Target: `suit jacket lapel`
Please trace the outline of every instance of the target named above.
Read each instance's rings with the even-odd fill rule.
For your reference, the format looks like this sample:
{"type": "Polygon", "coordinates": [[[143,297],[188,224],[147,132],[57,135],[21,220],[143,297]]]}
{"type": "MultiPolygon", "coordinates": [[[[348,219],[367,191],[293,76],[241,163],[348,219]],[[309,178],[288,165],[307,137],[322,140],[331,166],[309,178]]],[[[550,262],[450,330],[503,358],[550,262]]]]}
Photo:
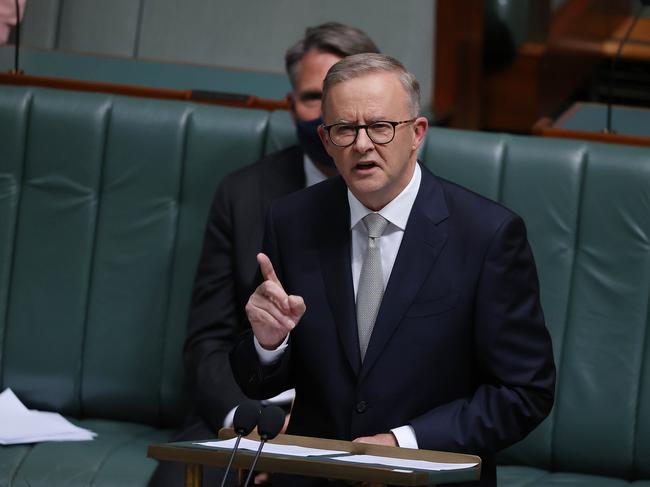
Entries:
{"type": "Polygon", "coordinates": [[[331,205],[323,209],[328,221],[320,226],[319,250],[324,283],[330,307],[338,332],[342,347],[355,377],[358,373],[361,363],[357,330],[353,285],[351,271],[351,244],[350,215],[346,187],[342,179],[340,179],[331,205]]]}
{"type": "Polygon", "coordinates": [[[422,167],[422,178],[419,191],[411,211],[403,238],[384,295],[361,370],[361,380],[372,367],[406,312],[433,266],[448,236],[437,224],[447,218],[448,213],[441,185],[429,171],[422,167]]]}

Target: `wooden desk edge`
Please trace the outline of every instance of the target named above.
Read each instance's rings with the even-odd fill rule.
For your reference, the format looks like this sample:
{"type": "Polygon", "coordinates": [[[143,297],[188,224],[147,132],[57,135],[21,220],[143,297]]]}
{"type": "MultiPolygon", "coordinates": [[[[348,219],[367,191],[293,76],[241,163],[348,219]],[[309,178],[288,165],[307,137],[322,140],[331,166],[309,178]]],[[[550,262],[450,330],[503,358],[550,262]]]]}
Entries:
{"type": "MultiPolygon", "coordinates": [[[[469,469],[440,471],[429,471],[404,469],[395,471],[395,467],[338,462],[329,458],[309,457],[296,457],[277,455],[269,456],[262,453],[256,467],[256,471],[316,477],[325,477],[322,472],[327,471],[327,478],[365,482],[409,486],[433,485],[437,483],[460,482],[476,480],[480,479],[480,464],[469,469]]],[[[159,460],[181,462],[190,465],[224,467],[230,456],[231,451],[203,448],[177,447],[167,443],[167,445],[151,445],[148,450],[148,456],[159,460]]],[[[240,450],[234,458],[232,468],[246,470],[250,468],[255,452],[240,450]]]]}
{"type": "MultiPolygon", "coordinates": [[[[337,462],[327,457],[294,457],[278,455],[260,457],[256,470],[310,476],[322,476],[321,472],[326,468],[330,478],[416,486],[447,482],[476,480],[480,478],[481,460],[478,456],[432,451],[407,449],[374,445],[358,444],[345,441],[289,435],[280,435],[270,443],[279,444],[288,444],[344,451],[357,454],[367,454],[388,457],[451,463],[477,463],[475,467],[468,469],[430,472],[422,470],[395,471],[393,467],[337,462]],[[462,480],[456,480],[459,474],[471,474],[462,480]],[[278,458],[283,458],[282,467],[278,468],[278,458]]],[[[181,462],[192,465],[225,466],[230,456],[230,451],[196,447],[178,446],[171,444],[149,445],[147,456],[160,460],[181,462]]],[[[233,462],[233,468],[248,469],[254,456],[254,452],[242,450],[238,453],[233,462]]],[[[222,429],[219,433],[219,439],[235,437],[232,429],[222,429]]],[[[258,439],[257,434],[251,434],[247,438],[258,439]]]]}

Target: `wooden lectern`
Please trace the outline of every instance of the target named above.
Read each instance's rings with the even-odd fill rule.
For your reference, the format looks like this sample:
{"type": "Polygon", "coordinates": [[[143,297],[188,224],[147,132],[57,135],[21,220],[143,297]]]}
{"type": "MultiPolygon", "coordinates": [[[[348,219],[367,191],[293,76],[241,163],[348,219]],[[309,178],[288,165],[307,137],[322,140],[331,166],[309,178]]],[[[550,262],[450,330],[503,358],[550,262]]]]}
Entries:
{"type": "MultiPolygon", "coordinates": [[[[412,460],[420,460],[444,463],[476,463],[473,467],[451,470],[443,470],[437,471],[412,468],[404,469],[387,466],[344,462],[336,460],[336,456],[296,457],[262,452],[255,470],[273,473],[282,473],[370,483],[374,485],[386,484],[412,486],[435,485],[439,483],[449,483],[474,481],[480,478],[481,458],[472,455],[372,445],[335,440],[281,434],[269,443],[348,452],[352,454],[362,454],[412,460]]],[[[186,487],[201,487],[203,465],[222,467],[227,465],[231,453],[230,449],[219,449],[200,445],[195,442],[180,442],[148,446],[148,456],[158,460],[186,463],[186,487]]],[[[247,470],[252,463],[255,452],[247,450],[238,450],[233,463],[233,468],[247,470]]],[[[233,429],[222,429],[219,433],[219,439],[229,439],[235,436],[233,429]]],[[[258,440],[258,436],[253,433],[246,438],[258,440]]]]}

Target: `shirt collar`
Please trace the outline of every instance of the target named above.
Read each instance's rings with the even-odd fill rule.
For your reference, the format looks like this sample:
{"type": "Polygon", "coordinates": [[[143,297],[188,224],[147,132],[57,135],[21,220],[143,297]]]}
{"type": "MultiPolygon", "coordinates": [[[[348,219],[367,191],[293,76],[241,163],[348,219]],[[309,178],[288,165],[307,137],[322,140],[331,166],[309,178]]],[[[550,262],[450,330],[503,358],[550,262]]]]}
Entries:
{"type": "MultiPolygon", "coordinates": [[[[421,178],[421,170],[418,163],[416,163],[413,175],[409,183],[402,191],[402,192],[377,213],[379,214],[401,230],[405,230],[409,215],[417,195],[419,189],[421,178]]],[[[348,188],[347,192],[350,210],[350,228],[352,228],[365,216],[373,211],[364,206],[353,194],[348,188]]]]}
{"type": "Polygon", "coordinates": [[[304,153],[303,164],[305,175],[305,186],[308,187],[323,181],[327,178],[316,166],[306,153],[305,155],[304,153]]]}

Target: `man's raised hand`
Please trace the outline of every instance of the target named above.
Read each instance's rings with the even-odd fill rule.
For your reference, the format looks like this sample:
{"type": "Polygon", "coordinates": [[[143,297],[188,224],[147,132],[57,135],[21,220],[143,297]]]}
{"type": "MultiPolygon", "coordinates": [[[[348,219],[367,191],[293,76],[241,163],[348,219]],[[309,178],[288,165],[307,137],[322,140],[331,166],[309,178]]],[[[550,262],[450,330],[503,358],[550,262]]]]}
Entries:
{"type": "Polygon", "coordinates": [[[271,261],[264,253],[258,253],[257,258],[264,281],[256,289],[249,299],[245,309],[254,334],[262,347],[269,350],[274,350],[282,343],[290,331],[296,326],[306,309],[303,298],[299,296],[287,295],[274,270],[271,261]]]}

